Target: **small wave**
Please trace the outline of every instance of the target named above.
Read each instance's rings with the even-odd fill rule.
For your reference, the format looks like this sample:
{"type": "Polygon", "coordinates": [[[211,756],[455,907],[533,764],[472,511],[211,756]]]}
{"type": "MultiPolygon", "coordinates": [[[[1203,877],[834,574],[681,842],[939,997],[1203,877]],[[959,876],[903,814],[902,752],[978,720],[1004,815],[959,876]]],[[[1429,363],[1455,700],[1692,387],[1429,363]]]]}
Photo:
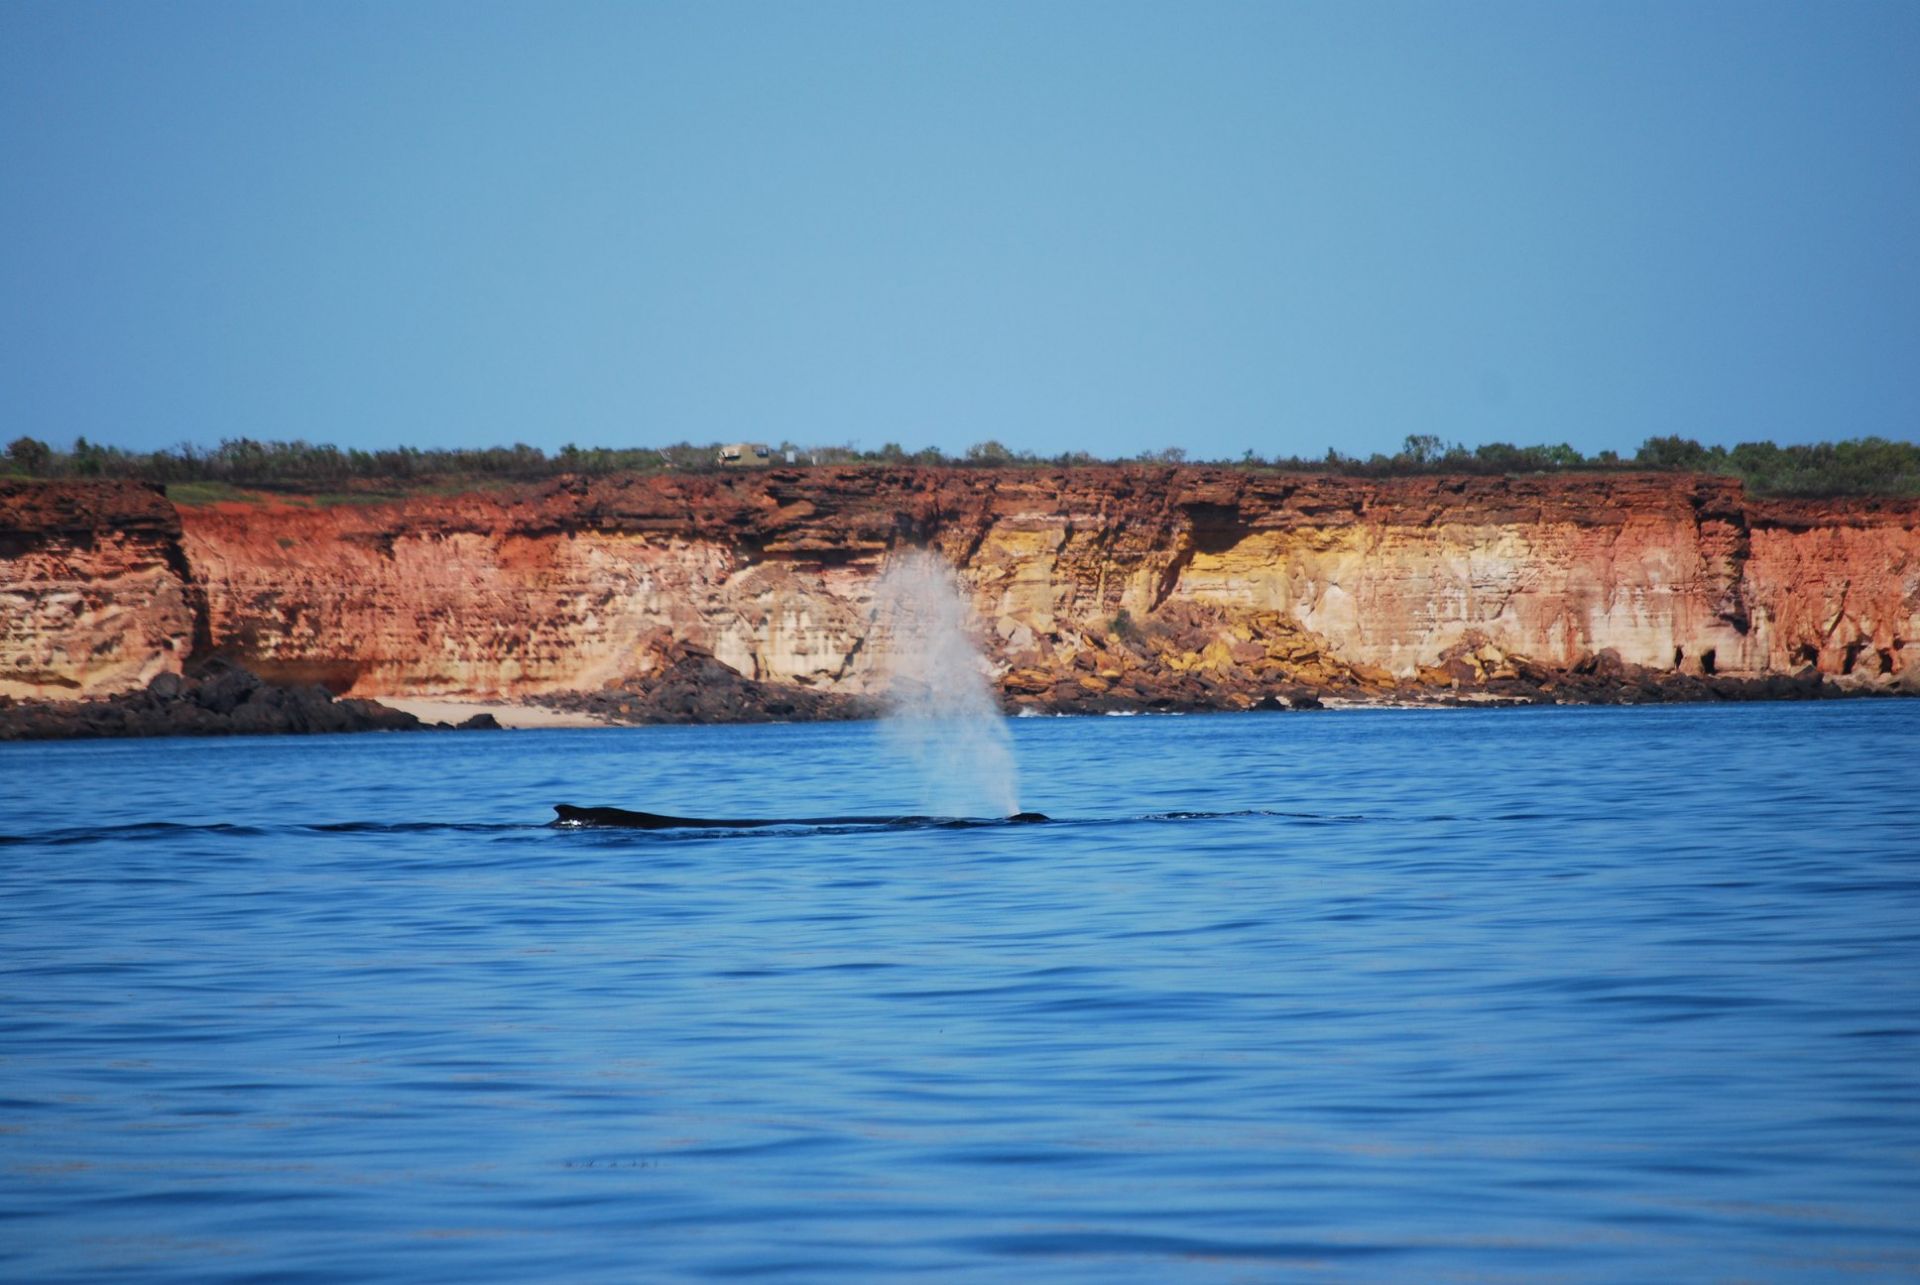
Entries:
{"type": "Polygon", "coordinates": [[[154,821],[102,827],[71,827],[24,835],[0,835],[0,845],[17,845],[30,844],[58,846],[96,842],[167,838],[195,834],[209,834],[239,837],[256,837],[269,833],[265,827],[227,823],[196,824],[154,821]]]}
{"type": "Polygon", "coordinates": [[[438,832],[494,833],[534,829],[546,829],[546,825],[531,823],[414,822],[386,823],[385,822],[344,822],[306,825],[294,828],[319,833],[415,833],[438,832]]]}
{"type": "Polygon", "coordinates": [[[1223,1260],[1262,1260],[1308,1264],[1329,1260],[1382,1256],[1399,1252],[1395,1247],[1331,1241],[1283,1241],[1253,1242],[1111,1230],[1016,1232],[1012,1233],[958,1238],[956,1243],[972,1250],[1005,1258],[1151,1258],[1192,1261],[1223,1260]]]}
{"type": "Polygon", "coordinates": [[[1131,818],[1143,821],[1178,821],[1244,818],[1274,818],[1320,822],[1359,822],[1369,819],[1361,814],[1334,814],[1264,809],[1240,809],[1219,811],[1177,810],[1131,818]]]}
{"type": "Polygon", "coordinates": [[[284,826],[265,826],[235,823],[185,823],[165,821],[150,821],[108,826],[58,828],[34,834],[0,834],[0,846],[30,845],[65,846],[106,842],[122,842],[204,836],[247,838],[293,833],[413,833],[444,832],[493,833],[547,828],[533,823],[408,822],[392,823],[360,821],[284,826]]]}

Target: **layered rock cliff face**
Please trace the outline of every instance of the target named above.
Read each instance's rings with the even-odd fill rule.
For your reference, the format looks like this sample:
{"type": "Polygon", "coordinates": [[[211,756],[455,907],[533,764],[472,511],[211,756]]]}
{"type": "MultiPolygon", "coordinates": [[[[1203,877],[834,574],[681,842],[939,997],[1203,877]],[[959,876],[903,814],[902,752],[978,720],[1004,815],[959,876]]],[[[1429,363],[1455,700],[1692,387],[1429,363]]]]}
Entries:
{"type": "Polygon", "coordinates": [[[0,481],[0,696],[73,698],[112,693],[142,686],[162,672],[178,672],[191,653],[204,615],[195,600],[182,547],[180,518],[159,488],[135,485],[73,486],[0,481]]]}
{"type": "Polygon", "coordinates": [[[835,692],[869,692],[883,682],[888,641],[874,623],[874,586],[893,549],[929,544],[953,563],[973,599],[990,662],[1013,704],[1150,703],[1155,690],[1212,691],[1224,705],[1253,703],[1265,691],[1342,690],[1377,696],[1606,663],[1688,674],[1782,674],[1811,668],[1861,684],[1920,685],[1920,501],[1761,501],[1724,479],[1653,475],[1371,481],[1216,469],[902,470],[816,468],[721,475],[616,478],[375,504],[229,503],[171,513],[155,493],[138,488],[19,487],[8,493],[0,589],[6,612],[0,693],[111,691],[180,664],[194,637],[277,681],[318,681],[353,695],[530,696],[638,681],[692,645],[750,678],[835,692]]]}

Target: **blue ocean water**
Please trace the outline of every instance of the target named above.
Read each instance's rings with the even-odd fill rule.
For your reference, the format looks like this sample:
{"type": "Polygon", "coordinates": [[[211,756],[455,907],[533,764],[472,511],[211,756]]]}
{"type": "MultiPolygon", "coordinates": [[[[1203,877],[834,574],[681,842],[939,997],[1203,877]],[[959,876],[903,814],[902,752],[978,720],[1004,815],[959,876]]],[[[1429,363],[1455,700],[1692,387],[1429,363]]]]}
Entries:
{"type": "Polygon", "coordinates": [[[927,789],[874,725],[719,727],[0,746],[0,1279],[16,1280],[295,1281],[772,1278],[1636,1280],[1910,1277],[1920,1272],[1920,701],[1765,706],[1405,711],[1016,721],[1021,805],[1062,819],[1040,827],[634,833],[545,829],[554,801],[698,814],[795,815],[915,810],[927,789]]]}

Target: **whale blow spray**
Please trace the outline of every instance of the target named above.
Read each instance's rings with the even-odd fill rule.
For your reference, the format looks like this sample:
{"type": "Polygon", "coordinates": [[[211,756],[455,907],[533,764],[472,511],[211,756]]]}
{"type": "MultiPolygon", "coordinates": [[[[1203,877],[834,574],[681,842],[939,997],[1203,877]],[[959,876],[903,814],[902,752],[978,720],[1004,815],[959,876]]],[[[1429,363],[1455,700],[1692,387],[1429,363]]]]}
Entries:
{"type": "Polygon", "coordinates": [[[937,554],[914,549],[894,554],[876,589],[874,622],[887,684],[888,716],[881,725],[889,745],[918,771],[922,784],[921,810],[934,814],[1009,816],[1019,812],[1017,774],[1009,729],[990,686],[985,660],[974,641],[975,618],[966,595],[953,570],[937,554]]]}

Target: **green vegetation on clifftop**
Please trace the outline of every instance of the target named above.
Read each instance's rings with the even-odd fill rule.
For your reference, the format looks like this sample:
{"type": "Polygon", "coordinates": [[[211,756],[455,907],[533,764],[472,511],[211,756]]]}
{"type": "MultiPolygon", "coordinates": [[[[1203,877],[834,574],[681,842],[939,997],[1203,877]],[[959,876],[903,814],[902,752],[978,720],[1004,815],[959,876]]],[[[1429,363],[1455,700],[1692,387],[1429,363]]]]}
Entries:
{"type": "MultiPolygon", "coordinates": [[[[1045,458],[986,440],[954,458],[932,447],[911,453],[892,443],[870,452],[849,446],[802,447],[783,441],[776,453],[801,465],[912,465],[966,467],[1062,467],[1119,463],[1198,464],[1372,477],[1448,474],[1497,475],[1645,470],[1737,476],[1753,493],[1779,495],[1920,494],[1920,444],[1873,437],[1802,446],[1750,441],[1729,449],[1675,436],[1649,438],[1630,459],[1607,450],[1589,458],[1567,444],[1523,446],[1496,442],[1470,448],[1415,434],[1394,454],[1358,458],[1330,449],[1323,458],[1264,457],[1250,449],[1234,460],[1190,460],[1181,448],[1145,453],[1131,461],[1103,460],[1081,451],[1045,458]]],[[[553,455],[529,445],[459,450],[424,450],[408,447],[369,451],[306,443],[227,439],[211,450],[189,445],[142,454],[78,439],[64,452],[32,436],[14,439],[0,457],[0,474],[44,478],[123,478],[165,483],[180,503],[205,503],[241,496],[234,487],[288,490],[339,503],[363,500],[382,491],[452,490],[575,474],[717,470],[718,446],[682,443],[656,448],[582,448],[569,444],[553,455]]]]}

